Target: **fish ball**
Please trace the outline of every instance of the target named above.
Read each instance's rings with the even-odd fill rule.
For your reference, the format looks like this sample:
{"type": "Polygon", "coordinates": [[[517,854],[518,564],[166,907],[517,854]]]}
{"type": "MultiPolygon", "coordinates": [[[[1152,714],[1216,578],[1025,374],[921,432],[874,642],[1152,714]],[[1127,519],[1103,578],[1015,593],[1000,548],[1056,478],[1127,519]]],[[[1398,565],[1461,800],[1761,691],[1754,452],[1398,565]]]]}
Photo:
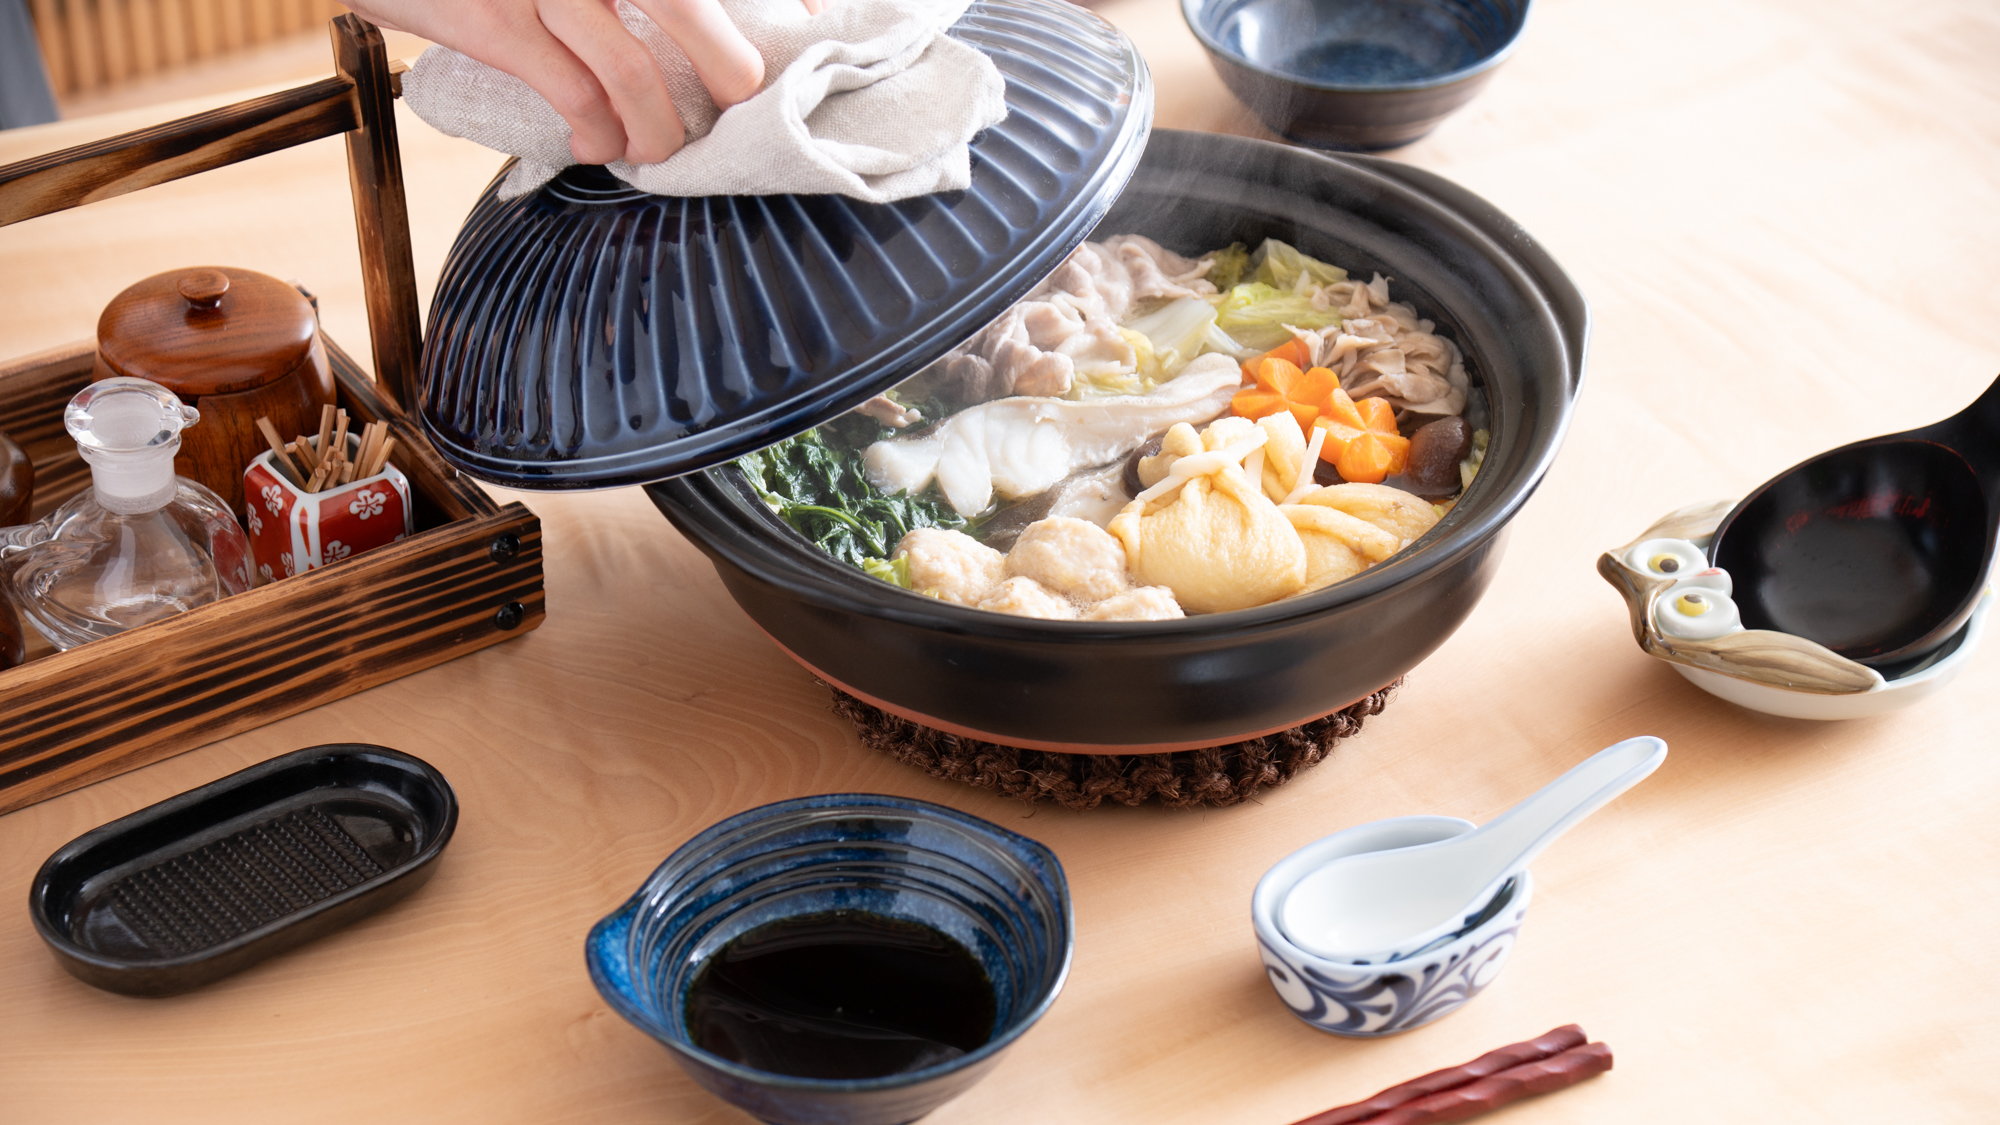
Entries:
{"type": "Polygon", "coordinates": [[[1070,517],[1051,517],[1030,525],[1022,532],[1006,558],[1006,573],[1011,576],[1025,576],[1062,595],[1087,603],[1102,601],[1129,589],[1125,548],[1117,538],[1092,522],[1070,517]]]}
{"type": "Polygon", "coordinates": [[[978,603],[978,608],[990,611],[1035,618],[1065,620],[1077,618],[1077,611],[1073,603],[1043,586],[1031,578],[1019,576],[1005,579],[990,596],[978,603]]]}
{"type": "Polygon", "coordinates": [[[907,559],[911,588],[915,592],[959,604],[976,606],[995,590],[1004,577],[1005,555],[958,531],[923,527],[909,533],[897,545],[895,556],[907,559]]]}

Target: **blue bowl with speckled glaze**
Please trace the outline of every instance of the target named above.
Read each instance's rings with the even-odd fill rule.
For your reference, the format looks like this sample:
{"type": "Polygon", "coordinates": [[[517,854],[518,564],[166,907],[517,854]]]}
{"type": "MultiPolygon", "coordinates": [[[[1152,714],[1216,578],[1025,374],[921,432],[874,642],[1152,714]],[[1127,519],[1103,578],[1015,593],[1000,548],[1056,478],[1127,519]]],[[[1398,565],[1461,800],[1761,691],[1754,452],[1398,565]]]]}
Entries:
{"type": "Polygon", "coordinates": [[[1525,25],[1530,0],[1182,0],[1183,14],[1228,88],[1273,131],[1307,146],[1356,152],[1388,149],[1415,141],[1472,98],[1513,50],[1525,25]]]}
{"type": "Polygon", "coordinates": [[[917,1119],[976,1083],[1054,1001],[1066,977],[1073,945],[1072,908],[1062,867],[1047,846],[975,817],[925,802],[879,795],[843,794],[800,798],[752,809],[710,827],[676,850],[626,903],[591,929],[585,951],[592,980],[614,1010],[666,1046],[684,1069],[710,1092],[773,1125],[897,1125],[917,1119]],[[861,1080],[808,1079],[758,1070],[704,1051],[688,1035],[686,993],[703,964],[725,944],[751,928],[789,917],[833,910],[859,910],[924,924],[947,934],[975,955],[995,988],[994,1034],[982,1047],[948,1062],[913,1072],[861,1080]]]}
{"type": "Polygon", "coordinates": [[[1333,860],[1353,854],[1427,844],[1471,831],[1476,825],[1462,818],[1426,815],[1397,817],[1366,823],[1326,837],[1287,856],[1265,874],[1253,892],[1252,919],[1269,981],[1289,1010],[1310,1025],[1338,1035],[1361,1038],[1389,1035],[1423,1026],[1460,1008],[1494,981],[1510,955],[1532,897],[1531,873],[1522,869],[1450,939],[1419,953],[1376,964],[1338,962],[1311,953],[1292,943],[1277,920],[1285,897],[1302,878],[1333,860]]]}

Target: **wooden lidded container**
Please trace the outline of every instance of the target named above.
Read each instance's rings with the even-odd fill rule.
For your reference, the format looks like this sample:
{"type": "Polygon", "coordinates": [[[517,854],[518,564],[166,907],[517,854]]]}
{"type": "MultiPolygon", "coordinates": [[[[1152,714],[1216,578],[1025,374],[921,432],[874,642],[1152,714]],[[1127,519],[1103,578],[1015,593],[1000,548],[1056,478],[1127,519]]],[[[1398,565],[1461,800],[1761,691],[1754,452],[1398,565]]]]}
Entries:
{"type": "Polygon", "coordinates": [[[269,417],[281,436],[317,433],[322,405],[335,402],[335,384],[312,304],[297,288],[265,274],[228,267],[197,267],[159,273],[130,286],[109,303],[98,322],[94,378],[133,376],[160,383],[202,413],[201,421],[183,433],[175,471],[213,489],[240,518],[244,507],[242,475],[251,460],[268,446],[255,424],[260,416],[269,417]]]}
{"type": "Polygon", "coordinates": [[[27,523],[31,518],[34,480],[33,464],[23,449],[4,432],[0,430],[0,528],[27,523]]]}

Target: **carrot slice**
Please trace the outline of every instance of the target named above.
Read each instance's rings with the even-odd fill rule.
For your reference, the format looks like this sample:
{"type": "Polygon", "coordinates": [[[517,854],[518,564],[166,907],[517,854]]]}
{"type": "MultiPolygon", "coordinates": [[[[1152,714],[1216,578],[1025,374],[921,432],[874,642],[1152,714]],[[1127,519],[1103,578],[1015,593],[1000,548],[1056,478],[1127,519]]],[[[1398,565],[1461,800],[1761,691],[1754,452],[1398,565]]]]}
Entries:
{"type": "Polygon", "coordinates": [[[1282,358],[1302,369],[1310,365],[1312,357],[1305,343],[1296,336],[1283,344],[1265,353],[1261,358],[1282,358]]]}
{"type": "Polygon", "coordinates": [[[1397,433],[1394,406],[1384,399],[1371,397],[1359,400],[1354,404],[1364,421],[1366,428],[1379,432],[1392,434],[1397,433]]]}
{"type": "Polygon", "coordinates": [[[1311,356],[1305,344],[1295,336],[1290,341],[1242,363],[1242,367],[1245,379],[1255,379],[1258,365],[1265,359],[1282,359],[1302,369],[1310,364],[1311,356]]]}
{"type": "Polygon", "coordinates": [[[1304,376],[1292,397],[1297,401],[1317,405],[1329,396],[1332,391],[1340,388],[1339,376],[1330,370],[1322,367],[1313,367],[1305,372],[1304,376]]]}
{"type": "Polygon", "coordinates": [[[1288,408],[1293,405],[1284,395],[1258,386],[1239,389],[1232,398],[1232,411],[1236,416],[1257,420],[1288,408]]]}
{"type": "Polygon", "coordinates": [[[1360,483],[1380,483],[1388,476],[1393,457],[1383,435],[1368,430],[1348,442],[1335,463],[1335,467],[1345,481],[1360,483]]]}
{"type": "Polygon", "coordinates": [[[1322,460],[1337,467],[1339,458],[1348,445],[1367,431],[1362,428],[1334,421],[1323,413],[1315,425],[1326,432],[1320,455],[1322,460]]]}
{"type": "Polygon", "coordinates": [[[1332,421],[1361,430],[1370,429],[1366,421],[1351,398],[1337,386],[1318,404],[1322,416],[1332,421]]]}
{"type": "Polygon", "coordinates": [[[1253,374],[1257,385],[1287,397],[1294,397],[1293,393],[1305,376],[1298,366],[1285,359],[1268,357],[1257,360],[1253,374]]]}
{"type": "Polygon", "coordinates": [[[1390,474],[1398,474],[1404,472],[1407,466],[1411,443],[1409,439],[1397,434],[1371,431],[1390,452],[1390,461],[1388,469],[1390,474]]]}

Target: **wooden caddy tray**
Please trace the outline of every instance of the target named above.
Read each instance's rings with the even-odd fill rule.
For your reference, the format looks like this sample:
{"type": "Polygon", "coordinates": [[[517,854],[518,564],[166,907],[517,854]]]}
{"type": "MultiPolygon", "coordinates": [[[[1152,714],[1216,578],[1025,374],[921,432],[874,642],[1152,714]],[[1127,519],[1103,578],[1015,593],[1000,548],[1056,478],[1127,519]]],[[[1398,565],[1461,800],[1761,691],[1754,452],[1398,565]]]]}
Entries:
{"type": "MultiPolygon", "coordinates": [[[[129,134],[0,168],[0,226],[131,191],[326,136],[346,133],[378,383],[331,340],[325,340],[340,403],[359,424],[384,420],[399,447],[394,460],[413,484],[416,532],[402,541],[66,652],[31,647],[28,662],[0,673],[0,814],[346,696],[521,634],[539,625],[545,614],[540,521],[520,503],[498,504],[444,462],[400,404],[415,402],[415,370],[420,347],[413,267],[393,114],[397,80],[375,28],[349,14],[333,21],[335,78],[129,134]]],[[[63,407],[91,378],[95,342],[88,341],[0,364],[0,424],[34,461],[36,519],[89,485],[89,472],[61,424],[63,407]]]]}

